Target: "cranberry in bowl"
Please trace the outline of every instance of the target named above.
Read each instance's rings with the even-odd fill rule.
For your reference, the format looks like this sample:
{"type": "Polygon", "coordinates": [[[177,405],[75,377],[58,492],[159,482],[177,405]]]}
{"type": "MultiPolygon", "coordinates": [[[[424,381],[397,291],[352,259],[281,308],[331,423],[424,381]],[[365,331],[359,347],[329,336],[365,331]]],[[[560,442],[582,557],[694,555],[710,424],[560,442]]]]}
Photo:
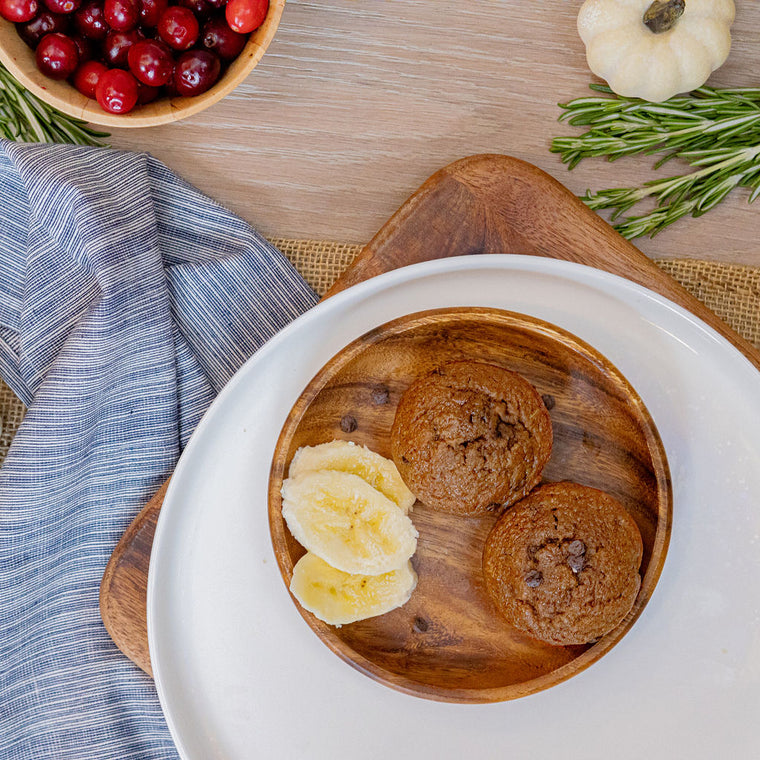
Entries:
{"type": "Polygon", "coordinates": [[[0,60],[21,84],[46,103],[67,114],[100,126],[115,127],[154,126],[175,121],[199,112],[222,99],[240,84],[259,62],[275,34],[286,0],[248,0],[251,5],[247,18],[263,19],[258,27],[247,33],[236,30],[239,12],[225,14],[229,0],[0,0],[0,60]],[[97,98],[98,80],[108,72],[106,79],[97,98]]]}

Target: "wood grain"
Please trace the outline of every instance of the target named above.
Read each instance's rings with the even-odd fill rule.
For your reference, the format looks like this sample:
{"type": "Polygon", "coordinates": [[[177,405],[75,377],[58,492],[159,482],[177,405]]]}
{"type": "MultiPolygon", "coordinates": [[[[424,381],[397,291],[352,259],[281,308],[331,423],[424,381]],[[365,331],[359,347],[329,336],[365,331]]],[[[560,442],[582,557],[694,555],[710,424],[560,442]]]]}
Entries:
{"type": "Polygon", "coordinates": [[[620,625],[593,645],[557,647],[533,640],[505,623],[488,597],[481,569],[484,541],[498,515],[466,518],[437,511],[417,502],[411,516],[420,534],[413,562],[420,580],[408,604],[387,614],[337,628],[327,625],[297,604],[302,616],[327,646],[349,664],[388,686],[425,698],[459,702],[493,702],[524,696],[567,679],[600,658],[629,630],[651,596],[665,560],[672,519],[672,492],[665,452],[649,413],[627,381],[603,356],[570,334],[540,320],[494,309],[459,308],[426,312],[398,319],[359,338],[332,358],[308,385],[288,416],[275,449],[269,484],[269,519],[274,549],[284,581],[289,587],[294,565],[305,552],[289,532],[282,516],[281,488],[296,449],[338,439],[354,441],[390,458],[390,432],[399,399],[412,382],[451,361],[475,360],[518,372],[552,400],[553,449],[541,482],[569,480],[605,490],[615,496],[635,519],[643,538],[642,586],[632,611],[620,625]],[[389,388],[390,402],[378,406],[371,393],[378,387],[389,388]],[[340,427],[345,414],[357,419],[358,428],[348,435],[340,427]]]}
{"type": "MultiPolygon", "coordinates": [[[[655,174],[652,159],[641,155],[613,163],[590,159],[571,172],[548,150],[552,136],[581,133],[579,129],[557,123],[558,103],[589,94],[588,83],[596,80],[586,66],[584,48],[575,28],[581,0],[393,0],[288,0],[277,34],[259,66],[233,94],[202,113],[176,124],[142,130],[115,130],[113,146],[148,151],[269,236],[366,243],[415,188],[440,167],[469,154],[506,153],[539,166],[580,195],[587,190],[635,184],[681,169],[673,162],[655,174]]],[[[747,205],[747,190],[739,190],[702,218],[682,220],[652,240],[642,237],[636,244],[651,258],[695,258],[760,265],[760,251],[756,234],[760,204],[747,205]]],[[[739,1],[728,62],[710,78],[711,85],[758,86],[757,60],[760,47],[760,2],[739,1]]]]}
{"type": "Polygon", "coordinates": [[[112,639],[122,652],[145,672],[152,675],[147,634],[147,587],[150,556],[158,518],[170,481],[167,480],[135,518],[118,543],[106,568],[100,587],[99,602],[101,617],[112,639]]]}
{"type": "MultiPolygon", "coordinates": [[[[632,245],[621,238],[597,216],[588,210],[571,192],[536,167],[510,157],[489,155],[464,158],[435,173],[386,223],[327,296],[362,280],[413,262],[469,253],[518,253],[548,256],[584,263],[640,282],[697,314],[728,338],[760,369],[760,352],[732,331],[632,245]]],[[[118,647],[146,671],[150,672],[146,618],[146,589],[152,534],[162,498],[155,498],[141,514],[113,552],[101,589],[101,612],[106,626],[118,647]],[[131,541],[137,534],[139,542],[131,541]]]]}

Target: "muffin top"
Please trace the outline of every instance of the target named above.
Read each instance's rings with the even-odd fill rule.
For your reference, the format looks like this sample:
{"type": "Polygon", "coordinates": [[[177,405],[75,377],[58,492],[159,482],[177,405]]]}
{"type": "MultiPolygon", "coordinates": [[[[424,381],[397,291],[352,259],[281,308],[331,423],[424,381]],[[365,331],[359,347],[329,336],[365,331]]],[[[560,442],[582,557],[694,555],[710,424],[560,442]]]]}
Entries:
{"type": "Polygon", "coordinates": [[[556,645],[586,644],[596,640],[616,627],[631,609],[640,588],[639,568],[642,560],[642,539],[635,521],[615,498],[599,490],[569,482],[541,486],[501,516],[492,529],[484,546],[483,569],[487,590],[499,609],[513,626],[541,640],[556,645]]]}
{"type": "Polygon", "coordinates": [[[478,362],[462,361],[446,364],[434,372],[418,379],[406,391],[399,402],[391,433],[392,456],[405,482],[420,501],[433,508],[465,516],[476,516],[510,505],[521,498],[537,485],[552,448],[552,428],[549,414],[538,391],[519,374],[497,366],[478,362]]]}

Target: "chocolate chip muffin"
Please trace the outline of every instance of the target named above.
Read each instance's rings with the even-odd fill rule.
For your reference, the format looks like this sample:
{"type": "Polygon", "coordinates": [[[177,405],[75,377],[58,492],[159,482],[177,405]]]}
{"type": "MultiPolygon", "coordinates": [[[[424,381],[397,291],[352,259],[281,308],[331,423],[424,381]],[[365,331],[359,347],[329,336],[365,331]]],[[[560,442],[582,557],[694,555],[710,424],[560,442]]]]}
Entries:
{"type": "Polygon", "coordinates": [[[639,568],[642,557],[642,540],[636,523],[616,499],[602,491],[573,483],[563,482],[540,487],[501,516],[489,534],[484,548],[483,567],[487,590],[502,613],[514,626],[540,640],[557,645],[585,644],[596,640],[616,627],[631,609],[640,588],[639,568]]]}
{"type": "Polygon", "coordinates": [[[475,516],[510,505],[521,498],[537,485],[552,448],[552,429],[550,417],[539,393],[528,381],[515,372],[490,364],[463,361],[448,363],[436,371],[415,381],[406,391],[399,402],[391,433],[392,456],[405,482],[420,501],[433,508],[465,516],[475,516]]]}

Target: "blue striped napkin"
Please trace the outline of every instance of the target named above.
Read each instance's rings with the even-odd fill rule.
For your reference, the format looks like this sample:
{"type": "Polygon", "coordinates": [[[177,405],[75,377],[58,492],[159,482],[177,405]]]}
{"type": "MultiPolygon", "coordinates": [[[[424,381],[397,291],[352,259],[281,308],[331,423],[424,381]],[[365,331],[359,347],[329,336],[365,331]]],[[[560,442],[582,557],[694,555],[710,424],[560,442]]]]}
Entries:
{"type": "Polygon", "coordinates": [[[0,141],[0,374],[30,408],[0,473],[0,758],[102,760],[177,757],[151,681],[115,648],[101,622],[98,606],[99,583],[110,553],[132,518],[174,467],[181,450],[211,400],[239,366],[271,336],[318,300],[283,255],[240,219],[198,192],[149,155],[61,145],[26,145],[0,141]]]}

